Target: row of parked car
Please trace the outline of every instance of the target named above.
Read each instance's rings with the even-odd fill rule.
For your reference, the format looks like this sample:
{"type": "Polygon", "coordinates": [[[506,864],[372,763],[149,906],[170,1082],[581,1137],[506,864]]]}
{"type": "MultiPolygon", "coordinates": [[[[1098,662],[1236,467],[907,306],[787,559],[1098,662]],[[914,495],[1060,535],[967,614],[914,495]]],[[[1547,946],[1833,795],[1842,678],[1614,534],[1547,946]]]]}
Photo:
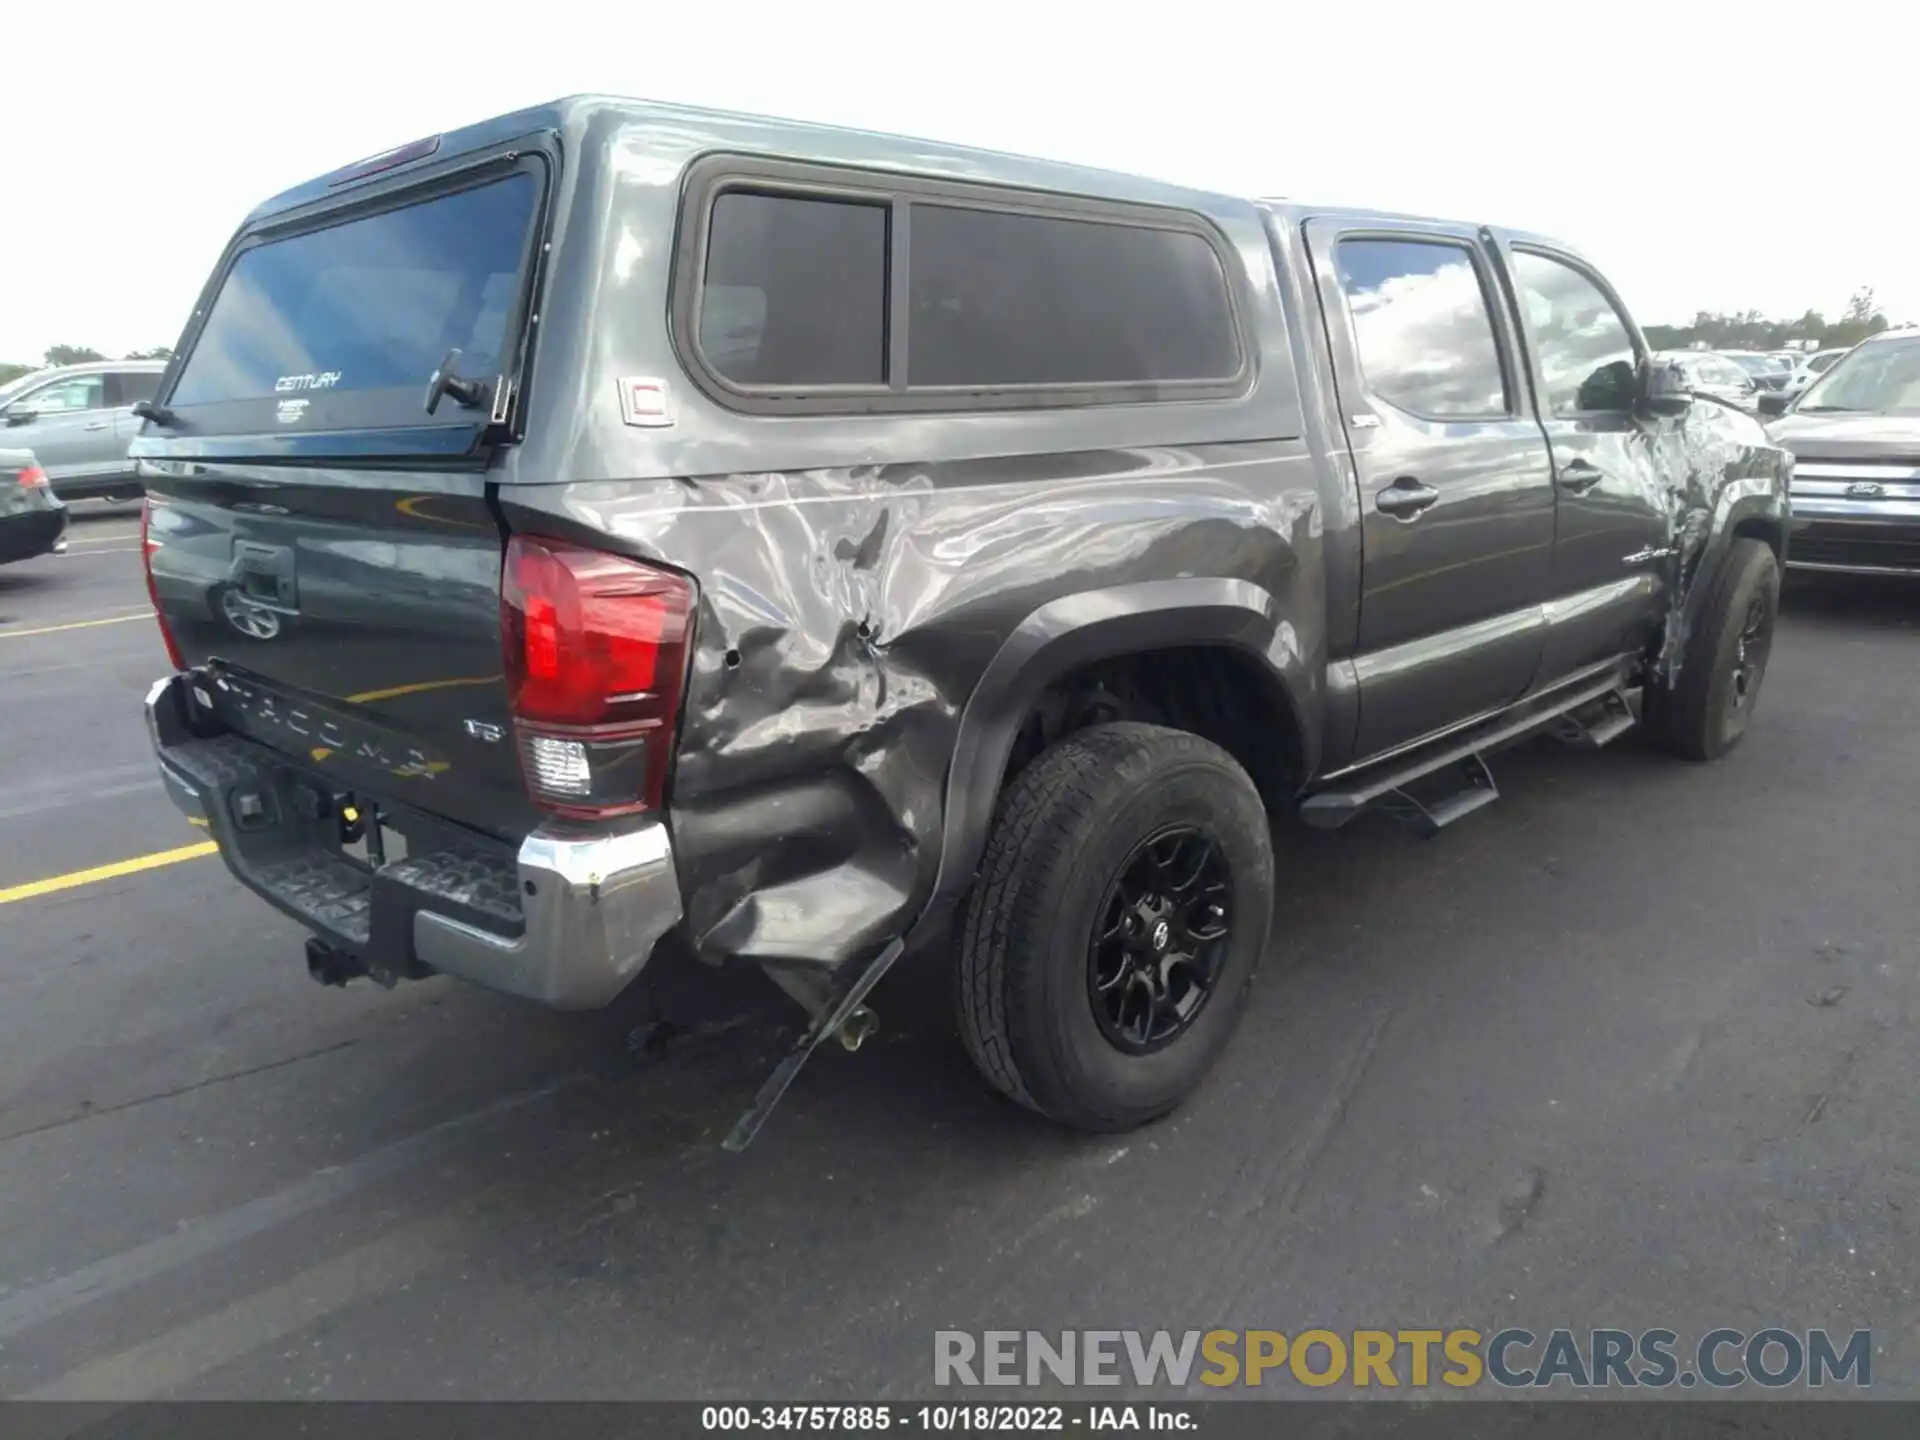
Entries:
{"type": "Polygon", "coordinates": [[[134,408],[155,396],[166,367],[162,359],[93,362],[32,372],[0,386],[0,564],[65,550],[66,501],[81,499],[134,499],[143,492],[128,450],[143,421],[134,408]]]}
{"type": "Polygon", "coordinates": [[[1708,394],[1755,414],[1779,414],[1846,352],[1845,347],[1811,352],[1768,352],[1689,350],[1662,352],[1656,358],[1680,366],[1695,393],[1708,394]]]}

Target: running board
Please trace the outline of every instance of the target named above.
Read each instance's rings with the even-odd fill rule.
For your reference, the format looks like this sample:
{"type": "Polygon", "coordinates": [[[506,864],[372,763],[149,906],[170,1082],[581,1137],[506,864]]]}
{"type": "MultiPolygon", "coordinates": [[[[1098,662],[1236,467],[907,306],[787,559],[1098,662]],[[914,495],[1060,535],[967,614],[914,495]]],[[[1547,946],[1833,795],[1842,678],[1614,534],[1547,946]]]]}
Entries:
{"type": "Polygon", "coordinates": [[[1576,748],[1595,749],[1603,747],[1638,723],[1630,700],[1624,689],[1616,688],[1591,705],[1559,716],[1551,724],[1550,733],[1563,743],[1576,748]]]}
{"type": "Polygon", "coordinates": [[[1497,720],[1423,752],[1305,798],[1300,807],[1301,819],[1314,828],[1337,829],[1376,805],[1430,835],[1499,798],[1485,759],[1486,754],[1541,730],[1568,722],[1567,735],[1578,731],[1584,744],[1604,745],[1635,723],[1617,671],[1610,672],[1545,700],[1520,715],[1497,720]],[[1457,768],[1456,784],[1433,799],[1421,799],[1411,787],[1457,768]],[[1592,719],[1574,718],[1575,713],[1599,704],[1604,711],[1592,719]]]}
{"type": "Polygon", "coordinates": [[[1411,825],[1418,833],[1430,838],[1446,826],[1497,800],[1498,791],[1485,759],[1475,752],[1461,761],[1455,789],[1441,791],[1431,798],[1424,798],[1411,786],[1398,787],[1376,802],[1381,811],[1411,825]]]}

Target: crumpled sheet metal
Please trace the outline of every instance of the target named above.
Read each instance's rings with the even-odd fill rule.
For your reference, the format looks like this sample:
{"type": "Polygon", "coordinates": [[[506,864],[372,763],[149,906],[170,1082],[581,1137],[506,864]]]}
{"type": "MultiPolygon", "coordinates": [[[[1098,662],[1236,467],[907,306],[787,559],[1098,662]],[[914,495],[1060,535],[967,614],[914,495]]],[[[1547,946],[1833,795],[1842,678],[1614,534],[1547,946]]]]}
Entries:
{"type": "Polygon", "coordinates": [[[1669,620],[1654,667],[1656,675],[1669,682],[1678,676],[1697,613],[1696,584],[1716,564],[1741,517],[1751,515],[1785,521],[1779,497],[1786,492],[1791,461],[1755,420],[1729,405],[1701,397],[1669,435],[1678,452],[1666,472],[1679,478],[1667,491],[1669,562],[1669,620]]]}
{"type": "MultiPolygon", "coordinates": [[[[1298,558],[1321,524],[1311,465],[1296,444],[1126,450],[568,487],[567,509],[646,552],[695,572],[702,590],[673,797],[676,846],[695,944],[705,952],[787,963],[838,965],[907,930],[930,897],[941,854],[945,784],[962,710],[981,674],[1015,626],[1049,601],[1094,588],[1187,576],[1254,575],[1277,597],[1302,580],[1298,558]]],[[[1298,602],[1288,599],[1285,658],[1304,673],[1321,636],[1300,634],[1298,602]]]]}

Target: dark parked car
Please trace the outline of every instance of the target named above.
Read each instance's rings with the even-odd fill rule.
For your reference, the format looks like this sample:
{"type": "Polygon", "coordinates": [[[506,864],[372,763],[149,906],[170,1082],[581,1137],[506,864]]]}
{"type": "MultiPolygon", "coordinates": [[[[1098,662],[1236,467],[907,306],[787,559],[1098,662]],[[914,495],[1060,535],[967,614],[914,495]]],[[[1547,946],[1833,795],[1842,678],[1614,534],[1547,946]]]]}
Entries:
{"type": "Polygon", "coordinates": [[[141,423],[133,408],[154,396],[166,366],[163,361],[97,361],[41,371],[18,378],[0,391],[0,440],[32,447],[56,492],[63,498],[136,498],[141,492],[127,449],[141,423]]]}
{"type": "Polygon", "coordinates": [[[1788,563],[1802,569],[1920,576],[1920,332],[1888,332],[1872,337],[1850,350],[1807,389],[1790,411],[1770,426],[1774,438],[1797,456],[1791,484],[1795,529],[1788,563]]]}
{"type": "Polygon", "coordinates": [[[665,946],[764,971],[806,1007],[810,1027],[731,1141],[743,1144],[813,1044],[867,1033],[867,993],[902,953],[948,958],[961,1034],[984,1076],[1005,1095],[1073,1127],[1132,1127],[1177,1105],[1225,1045],[1264,950],[1277,887],[1268,810],[1333,828],[1378,805],[1432,832],[1496,799],[1488,756],[1539,730],[1598,746],[1642,721],[1678,756],[1715,758],[1746,732],[1766,667],[1784,542],[1788,458],[1750,417],[1689,395],[1592,264],[1558,242],[1477,224],[1265,202],[950,146],[639,103],[582,98],[432,138],[289,192],[251,215],[210,278],[136,453],[150,494],[148,558],[175,672],[154,684],[146,711],[169,793],[209,831],[236,877],[309,928],[308,967],[323,981],[447,974],[561,1007],[604,1006],[665,946]],[[215,576],[281,623],[257,637],[204,603],[215,576]],[[371,601],[349,617],[335,597],[350,572],[371,601]]]}
{"type": "Polygon", "coordinates": [[[1718,353],[1745,371],[1753,381],[1759,391],[1780,391],[1786,387],[1794,371],[1793,361],[1786,356],[1770,353],[1742,351],[1723,351],[1718,353]]]}
{"type": "Polygon", "coordinates": [[[0,564],[65,551],[67,519],[66,509],[50,488],[46,475],[31,451],[0,448],[0,564]]]}

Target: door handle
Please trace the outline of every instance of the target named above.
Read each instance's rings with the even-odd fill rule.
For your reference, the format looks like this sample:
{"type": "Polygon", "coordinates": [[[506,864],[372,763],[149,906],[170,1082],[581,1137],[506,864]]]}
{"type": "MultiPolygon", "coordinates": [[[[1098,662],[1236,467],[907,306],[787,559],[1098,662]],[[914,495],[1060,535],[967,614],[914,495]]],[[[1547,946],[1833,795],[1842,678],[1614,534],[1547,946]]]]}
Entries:
{"type": "Polygon", "coordinates": [[[1604,477],[1603,472],[1587,461],[1575,459],[1560,468],[1559,485],[1562,490],[1574,494],[1582,494],[1599,484],[1604,477]]]}
{"type": "Polygon", "coordinates": [[[1376,509],[1401,521],[1411,521],[1440,498],[1439,492],[1411,477],[1402,476],[1376,494],[1376,509]]]}
{"type": "Polygon", "coordinates": [[[112,422],[104,421],[96,421],[86,423],[83,428],[86,432],[92,432],[105,430],[110,428],[112,422]]]}

